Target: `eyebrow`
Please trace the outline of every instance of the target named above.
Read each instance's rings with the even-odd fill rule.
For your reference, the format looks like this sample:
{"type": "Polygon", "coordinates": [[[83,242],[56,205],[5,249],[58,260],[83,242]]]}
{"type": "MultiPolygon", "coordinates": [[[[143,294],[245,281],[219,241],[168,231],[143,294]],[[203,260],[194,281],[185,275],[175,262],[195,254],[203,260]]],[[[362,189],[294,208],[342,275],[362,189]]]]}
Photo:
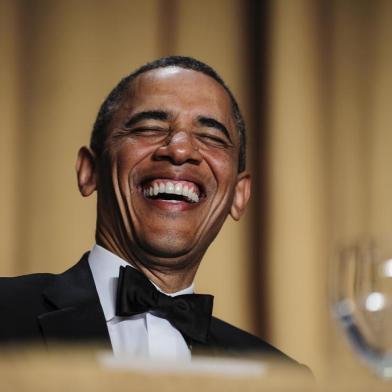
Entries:
{"type": "Polygon", "coordinates": [[[169,119],[169,115],[168,113],[164,111],[153,110],[151,111],[144,111],[137,113],[130,118],[125,124],[125,127],[130,127],[135,124],[143,120],[159,120],[164,121],[169,119]]]}
{"type": "Polygon", "coordinates": [[[222,123],[215,119],[210,117],[199,116],[197,120],[201,125],[217,129],[223,133],[229,140],[231,143],[232,141],[232,140],[229,133],[227,129],[222,123]]]}

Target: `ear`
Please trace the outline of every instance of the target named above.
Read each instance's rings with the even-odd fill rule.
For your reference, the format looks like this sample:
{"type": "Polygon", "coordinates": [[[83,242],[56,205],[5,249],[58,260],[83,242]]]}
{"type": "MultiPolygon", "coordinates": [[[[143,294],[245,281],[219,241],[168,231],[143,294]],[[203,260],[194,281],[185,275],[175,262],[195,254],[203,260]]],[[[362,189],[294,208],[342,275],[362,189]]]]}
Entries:
{"type": "Polygon", "coordinates": [[[246,206],[250,197],[251,187],[251,178],[249,172],[243,172],[238,175],[237,180],[237,184],[236,184],[234,196],[230,212],[230,214],[234,220],[238,221],[241,217],[245,211],[246,206]]]}
{"type": "Polygon", "coordinates": [[[97,186],[97,172],[96,157],[94,153],[90,148],[83,146],[79,150],[77,158],[76,165],[77,178],[79,190],[82,196],[86,197],[90,195],[96,190],[97,186]]]}

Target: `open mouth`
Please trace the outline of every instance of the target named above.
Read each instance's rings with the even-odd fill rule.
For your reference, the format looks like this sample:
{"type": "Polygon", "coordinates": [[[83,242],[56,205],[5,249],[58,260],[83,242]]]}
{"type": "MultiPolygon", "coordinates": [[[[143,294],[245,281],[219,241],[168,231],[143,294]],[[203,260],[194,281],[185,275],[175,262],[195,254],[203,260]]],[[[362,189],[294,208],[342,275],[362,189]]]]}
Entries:
{"type": "Polygon", "coordinates": [[[202,191],[198,185],[189,181],[181,181],[169,179],[155,179],[150,181],[145,182],[141,187],[143,195],[148,199],[162,200],[172,202],[177,202],[198,203],[202,197],[202,191]]]}

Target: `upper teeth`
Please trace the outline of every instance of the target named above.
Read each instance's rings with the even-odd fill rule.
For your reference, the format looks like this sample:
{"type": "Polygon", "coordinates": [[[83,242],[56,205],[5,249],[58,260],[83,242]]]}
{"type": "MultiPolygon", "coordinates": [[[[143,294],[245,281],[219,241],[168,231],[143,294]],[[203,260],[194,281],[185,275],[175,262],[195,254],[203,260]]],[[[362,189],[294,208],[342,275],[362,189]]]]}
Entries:
{"type": "Polygon", "coordinates": [[[191,201],[195,202],[199,202],[199,197],[192,185],[189,185],[178,182],[173,183],[173,182],[155,182],[146,187],[143,189],[144,196],[155,196],[161,193],[171,194],[182,195],[191,201]]]}

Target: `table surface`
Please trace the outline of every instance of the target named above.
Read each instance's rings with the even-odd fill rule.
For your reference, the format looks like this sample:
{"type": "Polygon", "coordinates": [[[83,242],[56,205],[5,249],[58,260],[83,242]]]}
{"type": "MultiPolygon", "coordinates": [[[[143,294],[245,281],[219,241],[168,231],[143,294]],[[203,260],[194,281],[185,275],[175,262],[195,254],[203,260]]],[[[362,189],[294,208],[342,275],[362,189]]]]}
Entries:
{"type": "MultiPolygon", "coordinates": [[[[245,372],[244,375],[215,373],[211,371],[204,373],[199,371],[191,372],[186,370],[176,371],[172,366],[168,371],[145,369],[141,368],[137,369],[109,366],[102,359],[102,351],[72,347],[62,348],[49,352],[34,349],[12,350],[3,349],[0,353],[0,391],[54,391],[58,392],[67,391],[92,391],[96,392],[105,391],[149,391],[158,390],[162,392],[223,391],[227,392],[264,391],[332,391],[363,391],[370,392],[392,391],[392,382],[382,381],[367,371],[347,375],[331,374],[328,381],[321,384],[297,369],[284,364],[253,357],[247,360],[259,365],[265,364],[265,370],[261,374],[245,372]]],[[[208,366],[214,367],[213,363],[208,362],[208,366]]]]}

